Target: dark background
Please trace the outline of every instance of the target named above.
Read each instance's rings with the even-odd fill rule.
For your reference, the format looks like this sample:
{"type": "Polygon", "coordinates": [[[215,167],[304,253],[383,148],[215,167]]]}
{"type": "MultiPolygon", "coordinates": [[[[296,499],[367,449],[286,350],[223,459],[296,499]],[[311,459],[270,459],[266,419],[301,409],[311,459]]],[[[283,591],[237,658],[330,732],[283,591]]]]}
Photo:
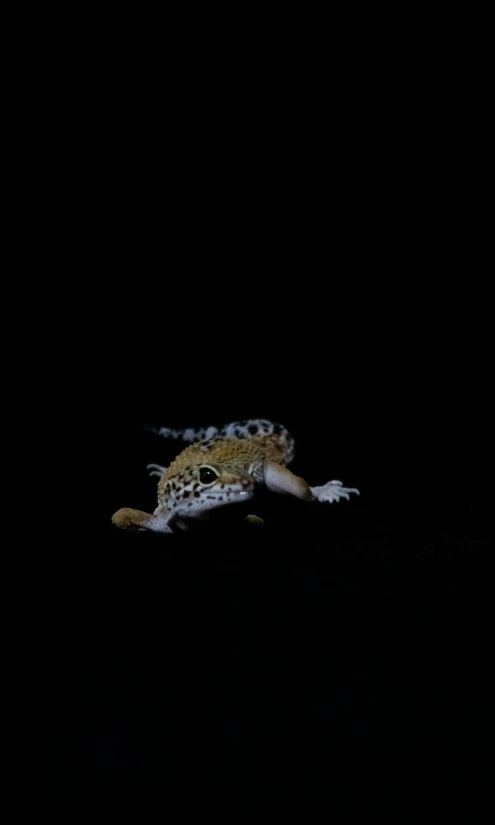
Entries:
{"type": "Polygon", "coordinates": [[[224,345],[201,357],[184,349],[179,358],[152,357],[115,349],[105,355],[19,352],[8,375],[31,463],[28,486],[36,488],[22,514],[22,567],[34,595],[26,598],[28,622],[34,645],[25,699],[35,710],[28,748],[34,774],[48,765],[50,779],[43,789],[83,802],[101,796],[126,802],[130,793],[180,801],[182,805],[230,802],[232,815],[269,795],[275,803],[314,800],[339,811],[377,802],[406,809],[466,803],[471,814],[483,795],[493,738],[492,621],[492,368],[478,357],[448,351],[384,351],[236,350],[224,345]],[[207,536],[162,536],[120,533],[111,526],[111,515],[119,506],[154,509],[156,481],[146,475],[147,462],[168,463],[174,456],[173,445],[143,431],[143,423],[178,426],[219,424],[248,417],[266,417],[283,422],[297,439],[293,470],[315,485],[336,477],[362,491],[349,502],[313,507],[274,497],[273,519],[265,531],[207,536]]]}

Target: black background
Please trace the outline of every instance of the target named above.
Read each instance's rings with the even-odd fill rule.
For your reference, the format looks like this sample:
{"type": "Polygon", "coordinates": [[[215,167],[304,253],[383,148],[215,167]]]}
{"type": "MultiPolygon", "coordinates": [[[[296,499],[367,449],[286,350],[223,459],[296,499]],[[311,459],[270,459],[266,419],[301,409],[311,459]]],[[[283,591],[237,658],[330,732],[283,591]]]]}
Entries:
{"type": "Polygon", "coordinates": [[[278,804],[317,801],[339,811],[377,802],[407,810],[417,806],[467,803],[470,813],[483,795],[492,744],[492,513],[491,400],[493,372],[488,363],[454,352],[236,350],[226,344],[169,360],[116,350],[105,355],[19,352],[10,374],[31,466],[22,526],[22,566],[35,596],[26,597],[28,622],[34,643],[25,701],[36,710],[27,749],[34,774],[47,765],[50,777],[43,790],[82,803],[97,797],[127,802],[129,795],[158,793],[164,803],[230,805],[232,815],[268,797],[278,804]],[[154,509],[156,481],[146,475],[147,462],[166,463],[174,457],[173,445],[142,430],[145,423],[173,426],[211,425],[249,417],[265,417],[284,422],[296,439],[294,470],[315,485],[337,477],[362,492],[350,502],[312,507],[275,497],[269,528],[249,534],[171,537],[117,532],[109,519],[119,506],[154,509]]]}

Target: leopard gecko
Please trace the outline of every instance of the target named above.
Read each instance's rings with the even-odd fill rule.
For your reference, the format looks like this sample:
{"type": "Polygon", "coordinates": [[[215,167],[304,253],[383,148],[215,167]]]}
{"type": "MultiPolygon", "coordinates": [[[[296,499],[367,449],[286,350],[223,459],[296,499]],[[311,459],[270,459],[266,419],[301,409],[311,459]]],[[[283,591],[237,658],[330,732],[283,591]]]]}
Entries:
{"type": "Polygon", "coordinates": [[[151,475],[159,477],[158,488],[158,505],[153,514],[129,508],[121,508],[112,517],[113,523],[120,528],[166,533],[193,528],[224,514],[239,511],[247,522],[254,525],[262,525],[264,521],[241,507],[231,507],[252,501],[258,488],[263,486],[273,493],[288,494],[308,502],[334,502],[343,497],[349,499],[351,493],[359,494],[358,489],[342,487],[342,482],[334,480],[317,487],[311,487],[304,479],[293,474],[287,467],[294,457],[294,440],[284,426],[262,419],[252,419],[233,423],[220,428],[213,427],[181,430],[153,427],[146,428],[162,437],[190,443],[167,468],[154,464],[147,465],[151,475]]]}

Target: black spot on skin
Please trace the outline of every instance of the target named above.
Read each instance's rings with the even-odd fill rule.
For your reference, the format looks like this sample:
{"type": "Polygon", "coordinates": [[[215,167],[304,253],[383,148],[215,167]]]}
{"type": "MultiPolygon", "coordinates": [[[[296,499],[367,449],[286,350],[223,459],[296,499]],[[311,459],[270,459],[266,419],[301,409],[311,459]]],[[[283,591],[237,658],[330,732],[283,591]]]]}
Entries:
{"type": "Polygon", "coordinates": [[[258,432],[258,427],[255,425],[250,425],[248,429],[251,434],[254,435],[258,432]]]}
{"type": "Polygon", "coordinates": [[[188,507],[192,507],[193,506],[193,502],[189,502],[188,505],[188,507]]]}
{"type": "Polygon", "coordinates": [[[193,489],[196,490],[199,486],[199,482],[197,482],[193,485],[193,489]]]}
{"type": "Polygon", "coordinates": [[[223,502],[223,497],[219,497],[219,501],[223,502]]]}
{"type": "Polygon", "coordinates": [[[185,490],[183,494],[183,498],[189,498],[190,494],[190,492],[189,490],[185,490]]]}
{"type": "Polygon", "coordinates": [[[199,498],[200,496],[200,492],[196,491],[195,490],[194,495],[195,497],[199,498]]]}

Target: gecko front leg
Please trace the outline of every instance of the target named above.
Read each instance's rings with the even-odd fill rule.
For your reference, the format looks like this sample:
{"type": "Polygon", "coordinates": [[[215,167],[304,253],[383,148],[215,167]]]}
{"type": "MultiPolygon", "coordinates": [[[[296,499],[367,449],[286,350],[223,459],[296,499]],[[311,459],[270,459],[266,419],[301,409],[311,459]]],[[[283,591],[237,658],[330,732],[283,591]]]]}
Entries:
{"type": "Polygon", "coordinates": [[[349,499],[349,493],[355,493],[359,495],[359,491],[354,488],[344,488],[341,481],[332,481],[322,486],[312,487],[302,478],[297,476],[284,466],[268,460],[265,465],[264,478],[267,488],[277,493],[293,495],[305,501],[315,501],[330,502],[337,501],[342,497],[349,499]]]}
{"type": "Polygon", "coordinates": [[[303,478],[297,476],[286,467],[270,460],[265,462],[264,475],[264,480],[268,489],[279,494],[289,494],[306,501],[310,501],[314,498],[309,485],[303,478]]]}
{"type": "Polygon", "coordinates": [[[171,533],[173,532],[170,526],[170,520],[164,513],[158,513],[152,514],[142,511],[130,508],[120,508],[112,517],[112,523],[121,529],[131,530],[148,531],[162,533],[171,533]]]}

